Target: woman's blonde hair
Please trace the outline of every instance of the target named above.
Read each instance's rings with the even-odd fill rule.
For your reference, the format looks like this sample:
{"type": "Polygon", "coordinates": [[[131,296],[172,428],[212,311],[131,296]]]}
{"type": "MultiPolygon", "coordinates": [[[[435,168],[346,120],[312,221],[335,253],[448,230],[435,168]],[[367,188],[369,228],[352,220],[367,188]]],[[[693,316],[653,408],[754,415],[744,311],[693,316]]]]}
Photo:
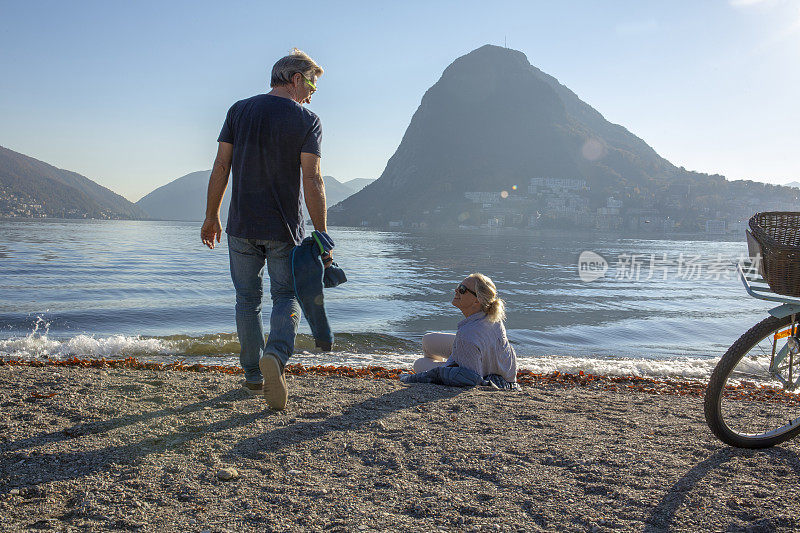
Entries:
{"type": "Polygon", "coordinates": [[[292,54],[283,57],[276,62],[272,69],[270,86],[275,87],[292,83],[292,78],[294,74],[299,73],[310,80],[314,77],[319,78],[324,72],[320,66],[304,52],[294,47],[292,54]]]}
{"type": "Polygon", "coordinates": [[[491,322],[497,322],[506,320],[505,307],[505,302],[497,296],[497,290],[495,285],[490,278],[480,273],[473,273],[468,277],[475,280],[475,288],[476,296],[481,306],[482,311],[485,312],[491,322]]]}

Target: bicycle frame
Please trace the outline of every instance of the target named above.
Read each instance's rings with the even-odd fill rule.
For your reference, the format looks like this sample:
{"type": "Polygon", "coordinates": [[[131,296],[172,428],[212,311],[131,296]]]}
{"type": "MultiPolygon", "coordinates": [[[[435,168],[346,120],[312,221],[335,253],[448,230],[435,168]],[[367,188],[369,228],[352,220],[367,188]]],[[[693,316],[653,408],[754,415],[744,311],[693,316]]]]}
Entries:
{"type": "MultiPolygon", "coordinates": [[[[769,310],[769,314],[778,318],[782,318],[792,315],[790,330],[787,336],[797,339],[797,323],[794,317],[800,313],[800,298],[781,295],[774,293],[769,287],[766,281],[759,275],[757,267],[760,258],[756,258],[756,261],[744,261],[737,263],[737,272],[748,294],[755,298],[782,304],[769,310]]],[[[793,391],[800,386],[800,372],[796,379],[792,379],[793,370],[796,363],[795,357],[800,351],[800,342],[788,342],[776,353],[778,337],[776,335],[773,341],[769,372],[776,379],[782,383],[786,390],[793,391]],[[788,379],[781,376],[780,367],[788,356],[789,360],[788,365],[788,379]]]]}

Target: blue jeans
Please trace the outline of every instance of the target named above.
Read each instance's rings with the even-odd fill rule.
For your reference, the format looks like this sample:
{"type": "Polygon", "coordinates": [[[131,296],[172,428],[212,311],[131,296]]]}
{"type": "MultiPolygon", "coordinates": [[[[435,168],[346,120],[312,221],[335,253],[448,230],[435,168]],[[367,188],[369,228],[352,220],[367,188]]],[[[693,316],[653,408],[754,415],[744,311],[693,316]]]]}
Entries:
{"type": "Polygon", "coordinates": [[[273,354],[284,366],[293,353],[295,340],[300,318],[300,307],[295,295],[291,262],[291,255],[294,247],[292,243],[268,240],[244,239],[228,235],[228,242],[231,276],[236,292],[236,320],[238,337],[241,346],[240,363],[245,373],[245,379],[250,382],[260,382],[262,378],[259,367],[260,357],[265,353],[273,354]],[[265,343],[262,319],[263,276],[265,263],[268,271],[272,304],[269,336],[265,343]]]}

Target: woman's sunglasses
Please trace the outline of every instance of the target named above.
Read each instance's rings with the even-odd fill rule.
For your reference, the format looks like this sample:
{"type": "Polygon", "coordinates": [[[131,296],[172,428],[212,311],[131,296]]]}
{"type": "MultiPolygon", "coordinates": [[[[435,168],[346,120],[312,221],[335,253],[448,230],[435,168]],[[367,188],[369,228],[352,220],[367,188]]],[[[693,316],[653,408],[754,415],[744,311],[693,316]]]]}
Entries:
{"type": "Polygon", "coordinates": [[[477,297],[477,296],[476,292],[470,289],[463,284],[459,284],[457,288],[457,292],[462,295],[468,292],[477,297]]]}

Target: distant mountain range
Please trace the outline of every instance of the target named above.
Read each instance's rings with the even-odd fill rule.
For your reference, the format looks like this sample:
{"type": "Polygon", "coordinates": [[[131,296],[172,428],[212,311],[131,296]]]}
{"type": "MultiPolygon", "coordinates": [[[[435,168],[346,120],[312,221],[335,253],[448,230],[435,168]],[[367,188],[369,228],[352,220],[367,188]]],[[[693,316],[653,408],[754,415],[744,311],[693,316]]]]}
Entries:
{"type": "MultiPolygon", "coordinates": [[[[49,164],[0,146],[0,217],[124,219],[146,219],[200,221],[204,218],[207,186],[211,170],[195,172],[181,177],[153,191],[134,204],[116,193],[77,173],[57,168],[49,164]]],[[[324,176],[328,205],[333,206],[374,180],[359,177],[343,184],[331,176],[324,176]]],[[[230,201],[227,193],[223,203],[223,221],[227,220],[227,212],[230,201]]]]}
{"type": "MultiPolygon", "coordinates": [[[[378,179],[331,210],[328,221],[333,225],[359,225],[382,227],[500,225],[561,227],[565,224],[610,229],[622,227],[624,215],[635,210],[645,224],[657,219],[660,226],[692,232],[705,227],[705,220],[732,216],[731,206],[741,206],[744,213],[763,205],[794,205],[796,190],[750,182],[728,182],[723,176],[695,173],[673,165],[630,131],[607,120],[556,79],[531,65],[523,52],[487,44],[453,61],[435,84],[426,91],[398,147],[378,179]],[[564,187],[575,189],[566,194],[564,187]]],[[[631,228],[641,222],[633,219],[631,228]]]]}
{"type": "Polygon", "coordinates": [[[359,191],[371,183],[375,181],[375,178],[355,178],[342,183],[351,189],[355,192],[359,191]]]}
{"type": "Polygon", "coordinates": [[[362,189],[367,185],[376,179],[357,178],[344,182],[340,182],[332,176],[323,176],[326,189],[326,202],[328,207],[334,206],[343,200],[362,189]]]}
{"type": "MultiPolygon", "coordinates": [[[[202,221],[205,215],[206,199],[210,173],[210,169],[191,173],[178,178],[154,190],[136,202],[137,207],[143,210],[150,218],[158,220],[202,221]]],[[[227,214],[230,202],[230,195],[228,192],[223,200],[222,211],[222,217],[223,223],[227,218],[227,214]]]]}
{"type": "Polygon", "coordinates": [[[132,203],[114,192],[77,173],[61,169],[25,155],[0,146],[0,217],[47,217],[70,218],[125,219],[146,218],[146,214],[132,203]]]}
{"type": "MultiPolygon", "coordinates": [[[[185,175],[163,186],[156,189],[136,202],[136,206],[147,214],[149,218],[162,220],[203,221],[205,214],[207,190],[211,170],[204,170],[185,175]]],[[[375,181],[361,178],[342,183],[331,176],[323,176],[326,185],[327,205],[333,206],[359,190],[361,183],[375,181]]],[[[230,201],[230,194],[228,190],[223,200],[221,215],[221,220],[226,223],[230,201]]]]}

